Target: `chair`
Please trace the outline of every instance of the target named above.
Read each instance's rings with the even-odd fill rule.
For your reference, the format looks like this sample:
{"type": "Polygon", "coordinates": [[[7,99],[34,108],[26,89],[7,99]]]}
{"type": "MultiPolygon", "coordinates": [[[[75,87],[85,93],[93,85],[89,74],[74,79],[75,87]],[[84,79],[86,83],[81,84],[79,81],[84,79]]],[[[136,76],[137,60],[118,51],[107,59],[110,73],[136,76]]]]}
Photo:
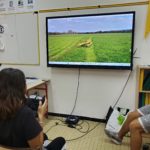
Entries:
{"type": "MultiPolygon", "coordinates": [[[[60,150],[66,150],[66,142],[64,138],[62,137],[58,137],[56,138],[50,143],[45,147],[47,148],[43,148],[46,149],[48,149],[57,150],[55,149],[60,150]]],[[[43,150],[43,149],[42,147],[38,148],[21,148],[11,147],[0,145],[0,150],[43,150]]]]}
{"type": "Polygon", "coordinates": [[[4,146],[0,145],[0,150],[42,150],[42,148],[20,148],[12,147],[4,146]]]}

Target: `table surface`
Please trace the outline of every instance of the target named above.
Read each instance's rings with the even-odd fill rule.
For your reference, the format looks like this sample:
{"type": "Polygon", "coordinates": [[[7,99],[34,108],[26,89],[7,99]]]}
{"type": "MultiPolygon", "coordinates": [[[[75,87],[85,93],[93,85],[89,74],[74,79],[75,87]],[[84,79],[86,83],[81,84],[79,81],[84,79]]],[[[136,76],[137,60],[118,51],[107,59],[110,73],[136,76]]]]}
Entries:
{"type": "Polygon", "coordinates": [[[36,87],[46,83],[47,81],[46,80],[38,79],[26,79],[27,89],[28,90],[29,90],[36,87]]]}

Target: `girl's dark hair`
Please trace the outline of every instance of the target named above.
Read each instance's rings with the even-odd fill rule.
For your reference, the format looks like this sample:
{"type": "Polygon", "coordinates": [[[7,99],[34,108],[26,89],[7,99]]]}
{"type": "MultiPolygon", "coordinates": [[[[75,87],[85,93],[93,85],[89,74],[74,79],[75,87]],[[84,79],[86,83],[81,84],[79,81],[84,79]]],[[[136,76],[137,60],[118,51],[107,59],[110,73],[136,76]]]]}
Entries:
{"type": "Polygon", "coordinates": [[[5,68],[0,71],[0,120],[4,120],[9,119],[15,116],[16,113],[19,108],[24,104],[25,100],[25,91],[26,85],[25,76],[23,72],[21,70],[17,69],[9,68],[5,68]]]}

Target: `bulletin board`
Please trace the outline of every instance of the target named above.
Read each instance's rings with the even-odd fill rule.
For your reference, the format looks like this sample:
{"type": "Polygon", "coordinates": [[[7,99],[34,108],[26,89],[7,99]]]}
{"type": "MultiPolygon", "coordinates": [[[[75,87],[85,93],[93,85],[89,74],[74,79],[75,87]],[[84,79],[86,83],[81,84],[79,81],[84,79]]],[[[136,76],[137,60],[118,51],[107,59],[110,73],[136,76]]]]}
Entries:
{"type": "Polygon", "coordinates": [[[41,63],[40,62],[39,45],[38,18],[38,13],[33,13],[29,12],[31,13],[22,13],[14,14],[0,15],[0,63],[3,64],[29,64],[33,65],[41,63]]]}

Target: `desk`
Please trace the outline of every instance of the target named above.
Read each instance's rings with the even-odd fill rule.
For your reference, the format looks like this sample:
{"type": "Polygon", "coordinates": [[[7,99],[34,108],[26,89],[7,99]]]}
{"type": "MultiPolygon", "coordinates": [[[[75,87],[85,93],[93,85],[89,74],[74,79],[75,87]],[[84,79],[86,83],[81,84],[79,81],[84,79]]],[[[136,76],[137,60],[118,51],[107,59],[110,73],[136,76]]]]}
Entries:
{"type": "Polygon", "coordinates": [[[48,88],[47,83],[49,80],[34,79],[26,79],[27,91],[27,95],[29,91],[33,89],[44,90],[45,91],[45,95],[47,98],[48,100],[48,88]],[[40,86],[44,86],[45,87],[40,87],[40,86]]]}
{"type": "MultiPolygon", "coordinates": [[[[44,90],[45,91],[45,95],[48,101],[48,85],[47,84],[49,80],[34,79],[26,79],[27,90],[27,94],[29,97],[29,91],[33,90],[37,90],[35,89],[40,90],[44,90]]],[[[45,115],[47,119],[48,116],[48,105],[47,107],[47,113],[45,115]]]]}

